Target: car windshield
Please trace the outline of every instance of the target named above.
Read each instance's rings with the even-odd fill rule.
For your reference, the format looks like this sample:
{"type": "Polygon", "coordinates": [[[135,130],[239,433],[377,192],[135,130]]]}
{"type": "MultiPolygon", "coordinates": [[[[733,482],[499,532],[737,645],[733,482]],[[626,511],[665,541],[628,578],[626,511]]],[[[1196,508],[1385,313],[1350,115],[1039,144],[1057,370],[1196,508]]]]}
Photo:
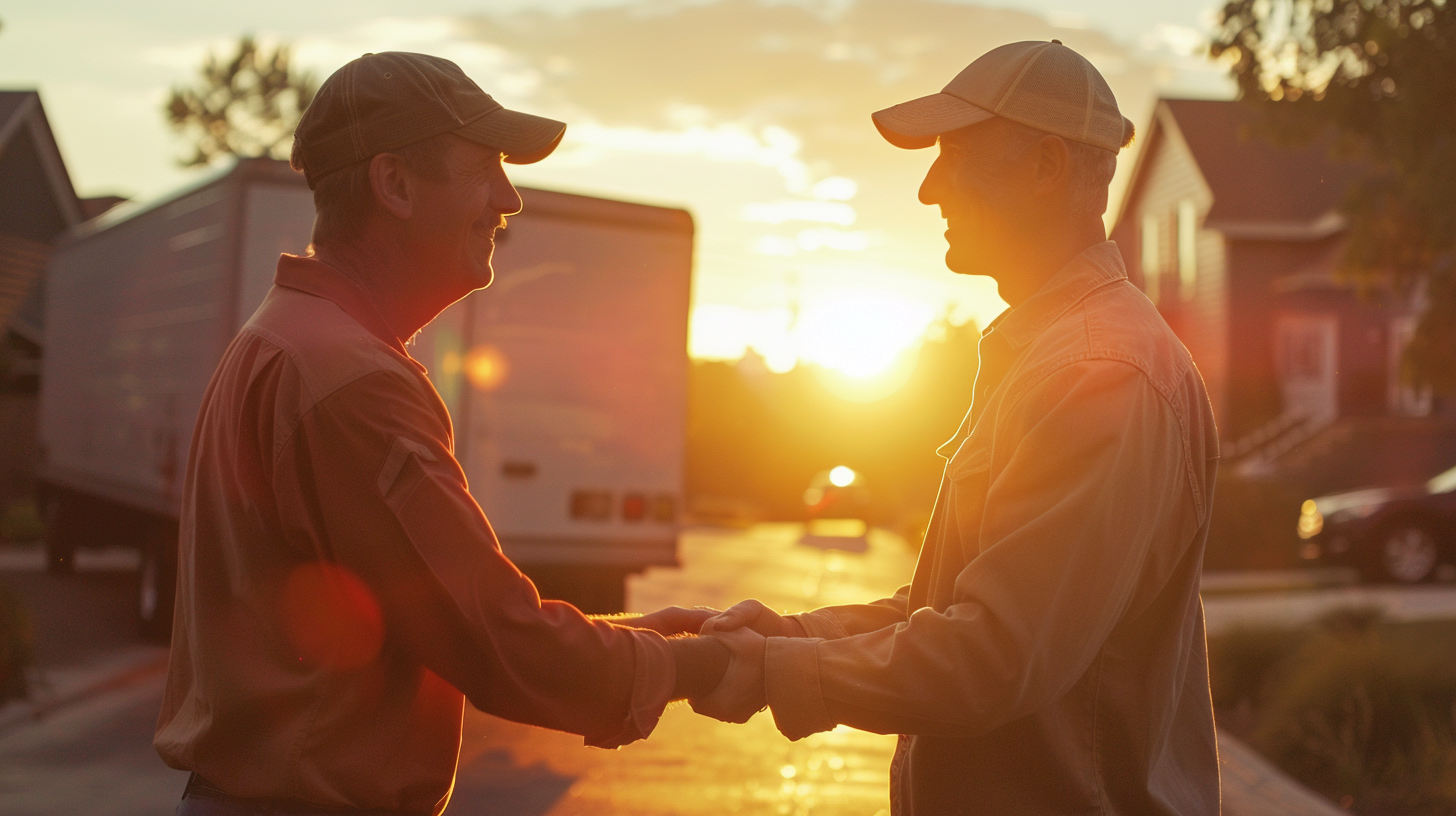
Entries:
{"type": "Polygon", "coordinates": [[[1456,466],[1428,480],[1427,486],[1428,490],[1432,494],[1439,493],[1444,493],[1456,491],[1456,466]]]}

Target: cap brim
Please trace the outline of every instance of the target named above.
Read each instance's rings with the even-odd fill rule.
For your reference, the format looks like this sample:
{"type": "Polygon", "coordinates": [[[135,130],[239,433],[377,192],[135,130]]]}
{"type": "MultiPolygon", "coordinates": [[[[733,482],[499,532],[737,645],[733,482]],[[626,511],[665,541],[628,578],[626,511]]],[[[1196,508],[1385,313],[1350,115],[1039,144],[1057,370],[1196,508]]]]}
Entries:
{"type": "Polygon", "coordinates": [[[918,149],[934,146],[939,135],[994,118],[994,113],[947,93],[937,93],[890,107],[872,114],[873,121],[882,136],[893,145],[907,149],[918,149]]]}
{"type": "Polygon", "coordinates": [[[566,127],[565,123],[550,119],[503,108],[499,108],[472,121],[454,132],[475,142],[499,149],[504,154],[506,162],[514,164],[530,164],[545,158],[561,143],[566,127]]]}

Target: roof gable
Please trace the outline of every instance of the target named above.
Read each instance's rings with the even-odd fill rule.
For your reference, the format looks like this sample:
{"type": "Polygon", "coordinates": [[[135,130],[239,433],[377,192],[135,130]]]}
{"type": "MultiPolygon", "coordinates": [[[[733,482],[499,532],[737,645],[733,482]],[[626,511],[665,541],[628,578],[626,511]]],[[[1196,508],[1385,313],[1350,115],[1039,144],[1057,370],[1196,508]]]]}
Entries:
{"type": "Polygon", "coordinates": [[[1312,222],[1336,210],[1348,186],[1362,171],[1360,164],[1332,160],[1328,143],[1323,141],[1300,147],[1279,146],[1252,133],[1258,117],[1252,106],[1241,102],[1197,100],[1164,100],[1214,194],[1214,205],[1208,216],[1210,221],[1255,221],[1312,222]]]}
{"type": "MultiPolygon", "coordinates": [[[[1250,104],[1234,101],[1160,99],[1149,130],[1149,150],[1163,137],[1176,138],[1186,145],[1214,199],[1204,223],[1238,237],[1318,239],[1342,230],[1344,223],[1337,210],[1350,183],[1364,171],[1360,163],[1331,159],[1326,141],[1295,147],[1277,145],[1254,134],[1258,113],[1250,104]]],[[[1138,197],[1147,164],[1140,155],[1123,211],[1138,197]]]]}
{"type": "Polygon", "coordinates": [[[31,325],[39,320],[38,286],[52,240],[82,220],[83,213],[36,91],[0,91],[0,328],[15,328],[15,320],[31,325]]]}

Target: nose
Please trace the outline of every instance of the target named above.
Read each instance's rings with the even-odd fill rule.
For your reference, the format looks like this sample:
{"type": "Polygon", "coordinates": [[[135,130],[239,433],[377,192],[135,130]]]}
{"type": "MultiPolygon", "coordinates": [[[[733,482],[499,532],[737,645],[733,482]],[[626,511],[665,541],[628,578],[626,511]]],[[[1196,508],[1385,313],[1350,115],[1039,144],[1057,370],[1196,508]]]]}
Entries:
{"type": "Polygon", "coordinates": [[[489,203],[492,209],[503,216],[511,216],[519,213],[523,207],[523,203],[519,193],[507,176],[502,166],[491,180],[491,189],[489,203]]]}
{"type": "Polygon", "coordinates": [[[946,171],[944,157],[937,157],[927,172],[918,192],[918,198],[921,203],[930,206],[941,203],[946,171]]]}

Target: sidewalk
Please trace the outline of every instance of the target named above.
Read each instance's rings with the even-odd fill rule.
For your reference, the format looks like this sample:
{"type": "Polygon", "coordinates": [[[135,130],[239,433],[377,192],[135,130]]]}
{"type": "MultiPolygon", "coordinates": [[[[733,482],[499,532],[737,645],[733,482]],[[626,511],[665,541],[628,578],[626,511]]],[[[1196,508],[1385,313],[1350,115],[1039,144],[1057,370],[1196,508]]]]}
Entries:
{"type": "Polygon", "coordinates": [[[168,654],[167,647],[133,647],[116,651],[83,668],[36,670],[31,676],[31,693],[29,699],[9,702],[0,707],[0,740],[10,733],[30,725],[42,723],[51,716],[70,706],[124,690],[142,682],[165,674],[168,654]]]}
{"type": "Polygon", "coordinates": [[[1220,730],[1218,738],[1221,778],[1222,816],[1335,816],[1347,812],[1301,785],[1240,741],[1220,730]]]}
{"type": "MultiPolygon", "coordinates": [[[[148,698],[158,696],[168,653],[164,647],[136,647],[116,652],[84,669],[49,672],[30,701],[12,703],[0,709],[0,749],[17,740],[36,740],[55,728],[67,729],[67,718],[86,709],[134,705],[138,694],[148,698]]],[[[1224,816],[1334,816],[1345,812],[1297,783],[1240,741],[1220,731],[1219,744],[1224,816]]],[[[97,785],[111,784],[114,774],[95,779],[97,785]]],[[[173,785],[169,777],[159,784],[173,785]]],[[[175,795],[167,786],[165,796],[175,795]]],[[[141,701],[149,707],[155,700],[141,701]]]]}

